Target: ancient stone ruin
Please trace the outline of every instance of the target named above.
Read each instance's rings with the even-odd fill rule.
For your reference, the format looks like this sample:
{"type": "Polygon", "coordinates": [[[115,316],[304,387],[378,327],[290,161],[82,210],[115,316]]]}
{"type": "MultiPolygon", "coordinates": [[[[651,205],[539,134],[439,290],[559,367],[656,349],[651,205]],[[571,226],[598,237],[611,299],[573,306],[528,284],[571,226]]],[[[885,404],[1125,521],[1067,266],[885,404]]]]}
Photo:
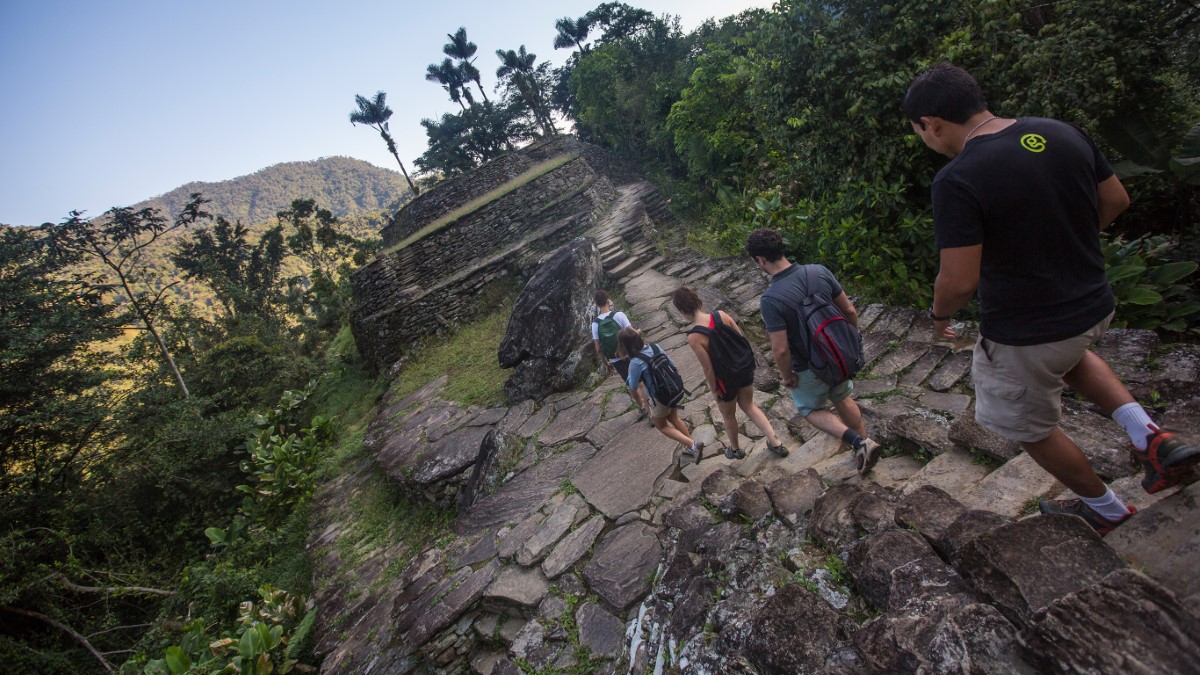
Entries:
{"type": "MultiPolygon", "coordinates": [[[[1200,484],[1146,496],[1124,454],[1124,436],[1109,419],[1066,392],[1064,425],[1122,497],[1140,510],[1105,540],[1072,516],[1037,517],[1035,500],[1065,491],[1018,448],[974,424],[969,337],[955,344],[935,339],[919,311],[858,301],[868,364],[855,387],[871,435],[886,444],[886,455],[865,479],[856,475],[847,449],[799,419],[772,374],[766,344],[755,398],[792,450],[786,459],[770,453],[753,424],[726,430],[668,297],[683,282],[748,325],[757,322],[757,300],[767,280],[744,260],[711,260],[684,250],[658,251],[653,244],[669,215],[649,184],[617,178],[606,207],[570,238],[573,255],[595,255],[624,293],[623,311],[676,361],[692,394],[682,413],[695,437],[709,444],[700,464],[679,461],[680,448],[641,421],[616,378],[588,377],[569,389],[486,408],[464,407],[439,397],[442,379],[403,398],[385,394],[354,469],[323,488],[315,506],[320,529],[312,538],[319,592],[318,649],[328,673],[680,672],[685,673],[928,672],[1195,672],[1200,652],[1200,484]],[[454,515],[453,538],[416,551],[376,547],[356,529],[356,496],[375,480],[454,515]],[[721,451],[727,433],[743,434],[744,460],[728,460],[721,451]]],[[[1148,331],[1113,330],[1097,348],[1164,424],[1191,434],[1200,431],[1200,348],[1162,344],[1148,331]]],[[[376,332],[404,319],[373,305],[360,324],[376,332]]],[[[381,347],[375,353],[385,365],[396,347],[381,347]]]]}

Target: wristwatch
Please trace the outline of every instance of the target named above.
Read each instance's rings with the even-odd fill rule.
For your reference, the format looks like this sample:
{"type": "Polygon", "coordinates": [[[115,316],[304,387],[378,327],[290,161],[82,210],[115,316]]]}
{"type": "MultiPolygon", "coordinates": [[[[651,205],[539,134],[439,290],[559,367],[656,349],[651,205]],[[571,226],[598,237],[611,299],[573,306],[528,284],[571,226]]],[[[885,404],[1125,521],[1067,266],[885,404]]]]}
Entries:
{"type": "Polygon", "coordinates": [[[944,316],[940,316],[936,315],[932,307],[928,311],[928,317],[935,321],[945,321],[950,320],[953,316],[953,314],[948,315],[944,316]]]}

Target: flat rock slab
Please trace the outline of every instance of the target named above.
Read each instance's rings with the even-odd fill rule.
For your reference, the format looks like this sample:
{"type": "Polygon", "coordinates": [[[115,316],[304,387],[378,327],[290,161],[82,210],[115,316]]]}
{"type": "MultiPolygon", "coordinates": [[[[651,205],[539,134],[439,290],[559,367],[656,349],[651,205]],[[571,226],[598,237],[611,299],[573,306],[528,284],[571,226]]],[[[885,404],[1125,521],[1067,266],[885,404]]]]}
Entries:
{"type": "Polygon", "coordinates": [[[928,379],[927,386],[936,391],[947,391],[956,384],[970,371],[972,356],[970,350],[951,354],[944,358],[928,379]]]}
{"type": "Polygon", "coordinates": [[[804,521],[811,512],[817,499],[825,489],[818,474],[814,469],[810,468],[798,473],[790,473],[767,484],[766,490],[779,517],[790,526],[794,526],[804,521]]]}
{"type": "Polygon", "coordinates": [[[1065,487],[1035,462],[1029,455],[1022,453],[988,475],[963,496],[962,500],[969,508],[989,510],[1004,515],[1015,517],[1022,516],[1035,500],[1052,496],[1061,492],[1065,487]]]}
{"type": "Polygon", "coordinates": [[[887,377],[896,375],[913,364],[928,351],[929,345],[925,343],[905,341],[889,352],[876,363],[871,369],[872,374],[879,377],[887,377]]]}
{"type": "Polygon", "coordinates": [[[543,520],[532,534],[523,541],[516,555],[516,560],[520,565],[529,566],[537,564],[548,554],[551,547],[577,522],[588,514],[589,510],[585,502],[577,495],[571,495],[559,505],[543,520]]]}
{"type": "Polygon", "coordinates": [[[565,452],[552,455],[536,465],[518,475],[494,493],[477,500],[470,508],[460,514],[453,527],[460,536],[473,534],[524,518],[537,508],[552,494],[557,491],[563,480],[574,475],[579,467],[596,454],[596,448],[586,444],[578,444],[565,452]]]}
{"type": "Polygon", "coordinates": [[[950,354],[950,349],[943,345],[932,345],[926,353],[912,365],[908,372],[900,377],[899,384],[903,386],[912,387],[921,386],[946,355],[950,354]]]}
{"type": "Polygon", "coordinates": [[[465,568],[454,575],[443,580],[441,584],[429,589],[395,617],[395,623],[410,626],[404,638],[413,649],[419,647],[440,631],[455,621],[480,598],[499,572],[500,564],[496,559],[475,571],[465,568]]]}
{"type": "Polygon", "coordinates": [[[638,410],[634,409],[611,419],[606,420],[596,425],[587,433],[586,438],[588,442],[598,447],[602,447],[637,422],[639,414],[638,410]]]}
{"type": "Polygon", "coordinates": [[[957,417],[951,427],[949,434],[949,440],[956,444],[966,448],[974,448],[1000,462],[1006,462],[1017,456],[1021,452],[1020,443],[1002,437],[981,426],[975,419],[973,412],[957,417]]]}
{"type": "Polygon", "coordinates": [[[513,566],[505,569],[497,574],[495,579],[482,596],[486,602],[504,607],[513,607],[529,614],[538,606],[549,592],[548,582],[539,569],[530,569],[513,566]]]}
{"type": "Polygon", "coordinates": [[[949,440],[950,420],[942,415],[932,411],[923,409],[903,414],[893,417],[888,426],[890,434],[905,440],[934,455],[939,455],[949,451],[955,445],[949,440]]]}
{"type": "Polygon", "coordinates": [[[558,413],[552,424],[539,434],[538,443],[545,446],[552,446],[565,441],[574,440],[582,440],[599,421],[602,410],[599,406],[589,406],[584,405],[567,408],[558,413]]]}
{"type": "Polygon", "coordinates": [[[544,427],[552,418],[554,414],[553,406],[549,405],[543,405],[540,409],[530,415],[515,432],[518,435],[530,438],[544,427]]]}
{"type": "Polygon", "coordinates": [[[908,455],[901,454],[879,460],[873,469],[865,475],[864,480],[886,488],[894,488],[902,485],[911,477],[920,471],[924,467],[919,461],[908,455]]]}
{"type": "Polygon", "coordinates": [[[909,494],[926,486],[936,487],[945,492],[955,499],[960,500],[981,480],[989,473],[990,469],[982,464],[978,463],[970,453],[958,448],[951,449],[935,457],[916,474],[911,477],[902,488],[902,493],[909,494]]]}
{"type": "Polygon", "coordinates": [[[575,618],[579,631],[580,645],[588,647],[593,654],[612,657],[619,656],[622,652],[625,627],[623,622],[595,603],[584,603],[576,613],[575,618]]]}
{"type": "Polygon", "coordinates": [[[1106,542],[1123,558],[1174,592],[1195,616],[1200,616],[1200,483],[1194,483],[1175,494],[1141,510],[1106,538],[1106,542]]]}
{"type": "Polygon", "coordinates": [[[412,480],[421,485],[430,485],[460,473],[473,465],[478,457],[481,443],[491,428],[485,427],[469,427],[453,433],[430,445],[421,454],[421,458],[412,469],[412,480]]]}
{"type": "Polygon", "coordinates": [[[548,578],[554,579],[573,566],[591,549],[592,545],[605,526],[605,518],[598,514],[593,516],[582,525],[562,538],[542,563],[542,569],[548,578]]]}
{"type": "Polygon", "coordinates": [[[609,518],[614,520],[627,512],[639,510],[649,503],[657,480],[671,468],[677,444],[654,429],[636,424],[612,440],[571,477],[572,482],[590,504],[609,518]]]}
{"type": "Polygon", "coordinates": [[[856,398],[863,397],[874,396],[895,390],[897,386],[896,376],[886,376],[884,377],[874,377],[871,379],[856,379],[853,384],[853,393],[856,398]]]}
{"type": "Polygon", "coordinates": [[[890,349],[893,344],[899,342],[897,337],[894,333],[880,332],[874,332],[864,336],[862,341],[863,347],[864,369],[868,370],[873,362],[886,354],[890,349]]]}
{"type": "Polygon", "coordinates": [[[1200,620],[1186,610],[1172,593],[1145,576],[1131,569],[1122,569],[1112,573],[1098,583],[1062,597],[1034,615],[1022,637],[1032,658],[1036,658],[1045,671],[1085,673],[1178,673],[1195,672],[1200,662],[1200,620]]]}
{"type": "Polygon", "coordinates": [[[510,408],[503,419],[498,424],[498,428],[507,433],[516,434],[518,431],[533,414],[536,408],[535,402],[531,399],[527,399],[510,408]]]}
{"type": "Polygon", "coordinates": [[[639,521],[622,526],[611,531],[600,541],[590,561],[585,567],[583,575],[589,587],[609,608],[618,613],[622,613],[643,598],[650,591],[650,577],[658,565],[663,552],[655,529],[647,524],[639,521]]]}
{"type": "Polygon", "coordinates": [[[996,528],[975,538],[960,550],[955,559],[955,567],[970,579],[975,588],[1016,625],[1023,627],[1034,613],[1058,599],[1098,582],[1124,565],[1115,553],[1085,521],[1074,516],[1054,515],[1026,519],[996,528]]]}
{"type": "Polygon", "coordinates": [[[971,396],[964,394],[950,394],[932,391],[926,391],[917,398],[918,403],[927,408],[956,415],[961,414],[969,408],[972,402],[971,396]]]}
{"type": "Polygon", "coordinates": [[[625,282],[625,294],[627,301],[633,305],[647,301],[664,300],[682,284],[678,279],[653,270],[648,270],[625,282]]]}
{"type": "Polygon", "coordinates": [[[871,326],[871,333],[889,333],[901,337],[906,334],[916,318],[915,314],[910,308],[894,307],[887,307],[871,326]]]}

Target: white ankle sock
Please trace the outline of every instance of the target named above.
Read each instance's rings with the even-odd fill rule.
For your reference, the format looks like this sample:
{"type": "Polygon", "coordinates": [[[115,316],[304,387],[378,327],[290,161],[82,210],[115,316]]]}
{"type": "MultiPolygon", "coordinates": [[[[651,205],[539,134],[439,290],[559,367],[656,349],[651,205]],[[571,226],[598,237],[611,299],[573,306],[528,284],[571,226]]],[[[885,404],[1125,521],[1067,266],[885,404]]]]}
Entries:
{"type": "Polygon", "coordinates": [[[1124,428],[1134,445],[1140,450],[1146,450],[1148,443],[1148,436],[1159,429],[1141,405],[1135,402],[1131,402],[1121,406],[1112,413],[1112,419],[1124,428]]]}
{"type": "Polygon", "coordinates": [[[1129,510],[1111,489],[1107,488],[1105,494],[1096,498],[1088,498],[1080,496],[1082,502],[1102,516],[1112,521],[1119,520],[1129,514],[1129,510]]]}

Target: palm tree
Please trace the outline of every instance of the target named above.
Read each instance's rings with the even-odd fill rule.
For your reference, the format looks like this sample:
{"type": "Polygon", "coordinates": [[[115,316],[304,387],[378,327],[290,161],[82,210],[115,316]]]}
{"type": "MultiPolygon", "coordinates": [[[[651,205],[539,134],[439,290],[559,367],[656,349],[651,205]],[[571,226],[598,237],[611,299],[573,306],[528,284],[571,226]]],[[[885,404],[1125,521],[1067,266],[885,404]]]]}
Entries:
{"type": "MultiPolygon", "coordinates": [[[[443,89],[447,91],[452,101],[459,104],[465,112],[466,108],[462,101],[464,79],[462,71],[447,58],[440,64],[428,64],[425,79],[432,82],[436,82],[442,85],[443,89]]],[[[468,91],[466,91],[469,103],[474,104],[468,91]]]]}
{"type": "Polygon", "coordinates": [[[537,54],[527,53],[524,45],[520,45],[519,51],[509,50],[497,50],[496,53],[502,64],[495,73],[498,78],[510,78],[520,93],[547,135],[555,134],[556,130],[545,109],[544,100],[538,87],[534,66],[537,54]]]}
{"type": "Polygon", "coordinates": [[[350,112],[349,119],[352,124],[365,124],[378,130],[385,141],[389,151],[395,158],[414,196],[419,195],[420,191],[410,178],[399,156],[393,139],[388,130],[388,120],[394,112],[386,104],[386,93],[380,90],[372,100],[357,94],[355,98],[358,110],[350,112]]]}
{"type": "Polygon", "coordinates": [[[476,44],[468,40],[465,27],[460,27],[454,34],[446,34],[450,41],[443,46],[444,54],[460,61],[460,67],[465,81],[474,81],[483,96],[484,102],[489,102],[481,83],[480,78],[481,74],[479,70],[473,66],[473,57],[477,51],[476,44]]]}
{"type": "Polygon", "coordinates": [[[586,16],[573,20],[569,17],[565,17],[556,21],[555,25],[557,32],[554,42],[554,49],[569,48],[573,45],[577,47],[581,53],[585,53],[589,50],[582,44],[587,38],[591,25],[591,20],[586,16]]]}

